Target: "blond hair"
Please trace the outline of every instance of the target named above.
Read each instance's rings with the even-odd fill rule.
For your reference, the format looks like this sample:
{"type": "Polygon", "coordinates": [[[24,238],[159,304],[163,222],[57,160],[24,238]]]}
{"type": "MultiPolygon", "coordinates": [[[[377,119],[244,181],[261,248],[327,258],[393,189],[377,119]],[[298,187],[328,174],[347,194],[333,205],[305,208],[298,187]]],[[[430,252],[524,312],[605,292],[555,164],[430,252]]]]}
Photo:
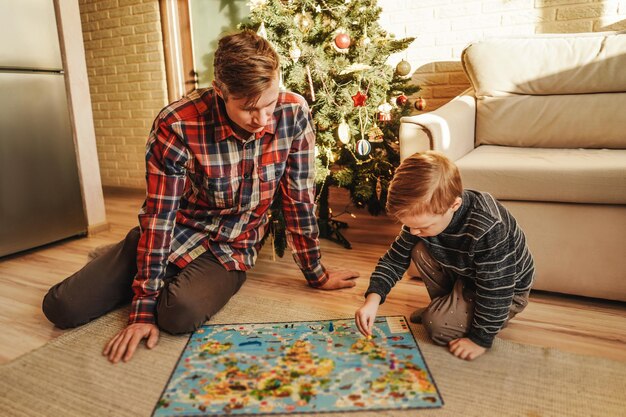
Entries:
{"type": "Polygon", "coordinates": [[[427,151],[422,153],[417,153],[405,159],[397,169],[389,187],[386,208],[388,213],[396,218],[424,214],[443,214],[452,206],[457,197],[461,196],[463,189],[462,183],[458,169],[455,164],[444,155],[435,151],[427,151]]]}
{"type": "Polygon", "coordinates": [[[222,92],[226,101],[230,95],[236,99],[247,98],[253,104],[278,76],[279,56],[268,41],[251,30],[244,30],[237,33],[225,36],[219,40],[218,46],[214,59],[214,79],[217,86],[222,92]]]}

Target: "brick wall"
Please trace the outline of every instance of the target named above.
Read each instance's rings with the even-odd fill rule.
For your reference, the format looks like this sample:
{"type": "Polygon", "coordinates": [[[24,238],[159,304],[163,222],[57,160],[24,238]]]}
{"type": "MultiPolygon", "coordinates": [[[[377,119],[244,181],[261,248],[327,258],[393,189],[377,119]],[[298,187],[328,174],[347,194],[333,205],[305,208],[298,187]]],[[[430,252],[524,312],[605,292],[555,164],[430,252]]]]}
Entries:
{"type": "Polygon", "coordinates": [[[79,0],[97,144],[103,186],[135,188],[145,188],[145,145],[150,128],[157,113],[167,103],[167,93],[160,18],[158,0],[79,0]]]}
{"type": "Polygon", "coordinates": [[[427,101],[426,111],[440,107],[468,87],[469,82],[462,69],[460,62],[461,52],[468,43],[485,38],[507,35],[524,35],[538,33],[574,33],[626,29],[626,0],[595,1],[591,0],[378,0],[383,10],[380,22],[385,29],[398,37],[415,36],[416,40],[407,51],[394,57],[393,65],[404,58],[412,65],[412,80],[423,88],[418,94],[427,101]]]}

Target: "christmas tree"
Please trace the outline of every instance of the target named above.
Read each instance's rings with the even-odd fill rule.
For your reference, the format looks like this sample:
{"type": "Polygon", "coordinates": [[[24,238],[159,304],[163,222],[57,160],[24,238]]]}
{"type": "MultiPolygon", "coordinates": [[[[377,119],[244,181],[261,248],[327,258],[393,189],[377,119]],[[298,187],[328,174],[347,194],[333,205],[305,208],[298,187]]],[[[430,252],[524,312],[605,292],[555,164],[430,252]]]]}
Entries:
{"type": "MultiPolygon", "coordinates": [[[[419,87],[409,84],[410,65],[404,59],[394,68],[386,63],[392,54],[404,51],[415,38],[395,39],[378,24],[381,11],[376,0],[250,0],[250,20],[240,27],[255,30],[270,41],[281,57],[281,81],[286,89],[303,95],[307,100],[312,112],[317,134],[316,143],[316,171],[318,215],[321,237],[333,239],[347,247],[351,247],[338,230],[347,224],[335,220],[328,206],[328,186],[338,186],[348,189],[353,203],[358,207],[365,207],[375,216],[384,210],[388,185],[399,162],[398,139],[399,118],[410,112],[407,96],[418,91],[419,87]]],[[[272,222],[276,253],[281,257],[284,250],[283,226],[277,201],[272,210],[272,222]]]]}

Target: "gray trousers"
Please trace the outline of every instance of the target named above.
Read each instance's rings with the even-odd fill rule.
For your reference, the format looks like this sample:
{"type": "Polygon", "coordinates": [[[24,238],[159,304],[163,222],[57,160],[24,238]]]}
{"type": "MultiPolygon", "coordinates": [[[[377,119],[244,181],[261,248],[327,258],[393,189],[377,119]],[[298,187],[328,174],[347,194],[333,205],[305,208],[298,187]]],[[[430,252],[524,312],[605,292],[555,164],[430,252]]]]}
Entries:
{"type": "MultiPolygon", "coordinates": [[[[431,301],[422,314],[422,322],[431,338],[436,344],[445,345],[452,340],[467,336],[470,327],[473,320],[475,292],[473,283],[462,278],[453,277],[444,271],[439,263],[431,256],[423,242],[419,242],[412,250],[412,258],[428,291],[431,301]]],[[[524,309],[528,303],[529,292],[514,295],[507,322],[524,309]]]]}
{"type": "MultiPolygon", "coordinates": [[[[69,328],[79,326],[99,317],[120,306],[128,303],[133,299],[132,283],[137,272],[137,247],[140,235],[139,228],[137,227],[130,231],[124,239],[85,265],[82,269],[51,288],[43,299],[43,311],[47,318],[59,328],[69,328]]],[[[172,334],[192,332],[221,309],[240,288],[246,279],[246,273],[242,271],[227,271],[219,262],[211,252],[207,251],[181,269],[172,264],[167,267],[164,287],[159,294],[156,310],[157,323],[160,328],[172,334]]]]}

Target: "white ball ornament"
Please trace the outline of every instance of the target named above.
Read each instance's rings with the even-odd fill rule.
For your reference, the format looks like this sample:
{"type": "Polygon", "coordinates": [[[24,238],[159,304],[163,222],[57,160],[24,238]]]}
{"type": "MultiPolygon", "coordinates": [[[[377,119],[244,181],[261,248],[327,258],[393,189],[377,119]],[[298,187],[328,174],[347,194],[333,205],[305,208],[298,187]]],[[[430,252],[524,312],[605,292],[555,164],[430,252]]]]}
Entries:
{"type": "Polygon", "coordinates": [[[351,137],[350,128],[346,121],[342,117],[342,120],[338,127],[337,133],[340,140],[343,144],[348,144],[350,141],[351,137]]]}

